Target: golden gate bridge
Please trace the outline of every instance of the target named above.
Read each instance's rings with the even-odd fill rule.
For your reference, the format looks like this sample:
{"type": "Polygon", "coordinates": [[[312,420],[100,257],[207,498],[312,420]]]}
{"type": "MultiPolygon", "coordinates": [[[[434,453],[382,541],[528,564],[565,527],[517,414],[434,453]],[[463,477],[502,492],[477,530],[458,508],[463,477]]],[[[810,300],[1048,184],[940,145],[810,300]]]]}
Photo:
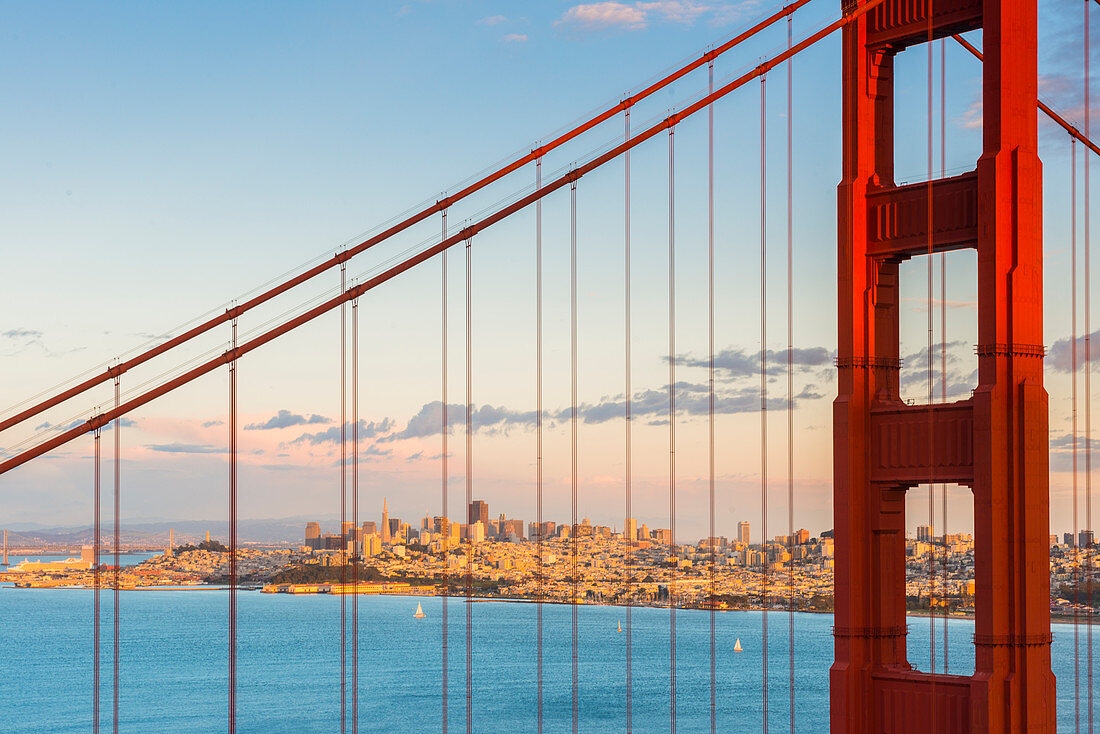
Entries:
{"type": "MultiPolygon", "coordinates": [[[[811,0],[797,0],[606,109],[366,238],[149,348],[61,389],[27,401],[0,420],[0,431],[10,431],[103,385],[113,388],[112,405],[60,430],[44,431],[4,452],[0,475],[89,435],[93,440],[95,557],[102,555],[102,433],[113,430],[113,596],[112,723],[118,732],[120,469],[123,417],[220,369],[228,370],[230,567],[226,722],[231,733],[237,725],[237,363],[248,354],[334,311],[340,314],[341,454],[340,521],[359,516],[359,300],[404,273],[441,262],[441,505],[448,505],[448,253],[461,247],[465,261],[465,503],[473,502],[472,307],[474,245],[483,232],[523,212],[535,212],[537,347],[537,523],[543,524],[543,201],[556,194],[569,199],[571,520],[578,524],[578,199],[586,176],[623,162],[625,453],[624,507],[631,518],[631,152],[643,146],[668,146],[668,513],[675,546],[677,504],[676,135],[679,124],[698,115],[706,118],[709,384],[709,533],[716,537],[714,136],[716,103],[755,82],[760,92],[761,494],[765,537],[768,513],[767,189],[768,75],[786,71],[787,497],[789,543],[794,541],[793,370],[793,102],[794,58],[834,33],[842,33],[843,165],[838,192],[838,393],[834,404],[835,658],[830,675],[830,719],[832,732],[1054,732],[1056,710],[1051,660],[1047,395],[1043,381],[1042,170],[1038,154],[1038,114],[1060,126],[1072,145],[1074,531],[1077,527],[1077,374],[1084,378],[1084,528],[1091,529],[1089,165],[1096,148],[1089,127],[1089,7],[1083,2],[1084,121],[1079,126],[1038,97],[1036,3],[1028,0],[846,0],[837,19],[796,40],[791,18],[811,0]],[[919,672],[907,661],[904,545],[906,492],[927,484],[932,518],[935,486],[964,485],[974,493],[976,670],[971,677],[947,674],[944,631],[944,672],[936,672],[935,636],[930,635],[930,668],[919,672]],[[966,248],[977,252],[978,384],[971,397],[949,403],[934,383],[934,255],[940,254],[941,289],[947,275],[942,253],[966,248]],[[933,52],[955,42],[983,63],[982,153],[973,170],[951,177],[934,160],[933,52]],[[894,59],[901,51],[923,45],[928,53],[927,180],[912,184],[894,183],[894,59]],[[899,266],[924,254],[927,258],[927,402],[915,406],[900,399],[899,266]],[[175,354],[201,336],[228,327],[229,348],[165,373],[123,398],[122,381],[135,368],[175,354]],[[238,337],[240,318],[332,271],[339,273],[339,290],[238,337]],[[715,81],[715,63],[751,39],[786,23],[787,46],[739,74],[715,81]],[[706,92],[653,122],[632,127],[631,110],[679,80],[706,73],[706,92]],[[439,235],[349,282],[347,269],[362,254],[436,218],[439,235]],[[624,134],[557,173],[543,177],[544,158],[619,118],[624,134]],[[495,184],[523,176],[534,183],[454,227],[447,223],[453,207],[495,184]],[[1084,153],[1084,354],[1077,354],[1077,145],[1084,153]],[[960,34],[982,30],[981,49],[960,34]]],[[[359,731],[358,598],[341,599],[339,730],[359,731]]],[[[1076,730],[1093,731],[1092,613],[1088,613],[1084,661],[1075,661],[1076,730]]],[[[766,651],[759,695],[763,713],[786,704],[789,730],[796,731],[794,601],[787,614],[789,701],[770,703],[766,651]]],[[[92,730],[100,728],[100,565],[96,562],[92,730]]],[[[478,731],[472,699],[472,604],[466,604],[465,731],[478,731]]],[[[577,593],[572,602],[572,728],[580,731],[577,593]]],[[[676,601],[672,587],[669,602],[671,728],[676,731],[676,601]]],[[[453,716],[455,685],[448,683],[446,610],[441,651],[443,731],[453,716]]],[[[632,617],[625,607],[627,706],[622,728],[632,732],[632,617]]],[[[718,731],[714,607],[710,609],[711,731],[718,731]]],[[[538,726],[542,732],[542,602],[537,600],[538,726]]],[[[794,579],[770,578],[764,565],[762,639],[767,646],[768,588],[794,579]]],[[[1092,599],[1093,570],[1087,564],[1079,581],[1092,599]]],[[[472,594],[472,570],[466,564],[466,602],[472,594]]],[[[572,581],[579,581],[574,533],[572,581]]],[[[716,573],[715,543],[711,543],[710,578],[716,573]]],[[[948,82],[941,62],[940,94],[948,82]]]]}

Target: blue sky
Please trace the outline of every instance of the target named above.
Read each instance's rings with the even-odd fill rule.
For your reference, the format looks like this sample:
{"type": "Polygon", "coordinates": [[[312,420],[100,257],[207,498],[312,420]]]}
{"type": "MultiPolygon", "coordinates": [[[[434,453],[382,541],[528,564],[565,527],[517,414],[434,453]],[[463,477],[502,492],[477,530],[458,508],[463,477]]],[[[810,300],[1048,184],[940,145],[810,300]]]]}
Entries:
{"type": "MultiPolygon", "coordinates": [[[[358,236],[610,102],[775,9],[759,2],[436,2],[9,4],[0,52],[0,91],[10,113],[0,118],[0,229],[8,277],[0,302],[0,405],[11,405],[162,334],[358,236]]],[[[801,55],[795,65],[795,343],[809,351],[796,379],[797,523],[817,532],[830,526],[831,353],[835,346],[835,185],[839,177],[839,36],[801,55]]],[[[720,352],[719,531],[732,536],[737,519],[760,523],[758,394],[751,368],[759,352],[760,84],[753,83],[716,105],[717,346],[720,352]]],[[[439,513],[439,435],[419,435],[440,397],[439,264],[430,263],[362,299],[363,503],[373,512],[388,495],[392,512],[407,518],[439,513]]],[[[325,433],[339,424],[338,317],[333,315],[242,360],[241,425],[272,426],[242,431],[242,513],[251,517],[330,513],[338,507],[337,448],[325,433]]],[[[510,516],[534,518],[534,435],[526,417],[534,408],[533,212],[525,212],[477,239],[474,250],[474,403],[483,411],[475,448],[475,494],[510,516]]],[[[622,525],[622,341],[622,165],[617,163],[581,181],[579,215],[581,401],[590,409],[581,432],[581,513],[622,525]]],[[[124,434],[124,516],[202,519],[225,514],[225,374],[219,373],[139,411],[124,434]]],[[[635,429],[635,513],[652,527],[667,526],[667,426],[660,425],[667,370],[667,141],[662,135],[633,155],[634,389],[648,410],[635,429]]],[[[706,382],[705,223],[705,117],[696,117],[677,129],[677,329],[686,416],[678,432],[679,533],[703,535],[706,515],[706,427],[693,391],[706,382]]],[[[90,440],[0,479],[0,519],[75,523],[90,517],[90,440]]],[[[568,406],[568,193],[544,203],[546,310],[545,406],[554,413],[568,406]]],[[[768,350],[785,348],[785,73],[768,79],[768,350]]],[[[1041,122],[1046,182],[1048,346],[1068,338],[1068,143],[1041,122]]],[[[1041,90],[1049,101],[1075,119],[1082,118],[1078,18],[1049,0],[1040,3],[1041,90]]],[[[971,167],[980,147],[980,67],[963,50],[948,45],[948,171],[971,167]]],[[[917,47],[898,58],[898,178],[913,181],[925,176],[925,49],[917,47]]],[[[952,380],[963,396],[973,365],[973,256],[954,255],[949,285],[952,380]]],[[[450,260],[450,404],[464,401],[464,278],[461,252],[450,260]]],[[[560,419],[546,434],[546,517],[568,518],[568,433],[560,419]]],[[[924,263],[905,265],[903,353],[915,356],[924,345],[924,263]]],[[[771,422],[772,531],[785,529],[785,416],[779,411],[771,422]]],[[[635,126],[657,119],[705,89],[706,74],[695,74],[635,109],[635,126]]],[[[787,43],[784,24],[717,63],[718,80],[749,68],[787,43]]],[[[547,176],[617,139],[623,129],[618,118],[545,160],[547,176]]],[[[354,278],[438,233],[434,219],[352,264],[354,278]]],[[[451,213],[451,227],[532,183],[530,166],[451,213]]],[[[240,323],[244,334],[336,286],[334,274],[240,323]]],[[[1054,446],[1064,446],[1069,386],[1064,371],[1048,368],[1054,446]]],[[[815,0],[794,18],[796,40],[835,16],[836,4],[815,0]]],[[[64,406],[41,421],[62,426],[112,399],[102,390],[85,402],[64,406]]],[[[1068,526],[1067,473],[1052,474],[1054,530],[1068,526]]],[[[128,391],[177,367],[171,360],[126,377],[128,391]]],[[[225,348],[227,331],[196,344],[186,359],[225,348]]],[[[456,430],[451,471],[462,474],[464,441],[456,430]]],[[[769,390],[783,398],[786,386],[778,373],[769,390]]],[[[451,497],[464,497],[462,476],[454,477],[451,497]]],[[[8,448],[30,436],[15,432],[0,444],[8,448]]],[[[961,509],[952,522],[966,530],[970,517],[961,509]]]]}

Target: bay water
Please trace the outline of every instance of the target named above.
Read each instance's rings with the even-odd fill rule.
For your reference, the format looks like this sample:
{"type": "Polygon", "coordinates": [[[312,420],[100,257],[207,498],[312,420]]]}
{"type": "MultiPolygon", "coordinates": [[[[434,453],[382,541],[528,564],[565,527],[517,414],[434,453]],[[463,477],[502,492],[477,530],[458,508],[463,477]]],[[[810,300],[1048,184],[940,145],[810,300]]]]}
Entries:
{"type": "MultiPolygon", "coordinates": [[[[209,732],[225,730],[228,593],[215,587],[181,590],[138,590],[121,592],[120,732],[209,732]]],[[[242,732],[339,732],[340,690],[340,597],[238,592],[238,729],[242,732]]],[[[87,732],[91,730],[92,664],[92,593],[84,589],[0,589],[0,728],[5,732],[87,732]]],[[[442,599],[361,595],[359,599],[359,732],[442,730],[442,599]],[[418,600],[428,617],[412,618],[418,600]]],[[[471,617],[472,703],[474,732],[535,732],[537,697],[536,604],[519,602],[451,600],[448,604],[448,732],[466,731],[467,610],[471,617]]],[[[581,732],[626,731],[626,608],[581,605],[578,609],[577,701],[581,732]]],[[[753,732],[762,730],[763,616],[759,611],[714,613],[718,726],[723,731],[753,732]],[[732,651],[739,637],[744,651],[732,651]]],[[[633,729],[637,732],[670,731],[670,610],[634,607],[633,612],[633,729]]],[[[710,732],[711,613],[704,611],[676,610],[676,728],[682,732],[710,732]]],[[[797,614],[793,618],[797,731],[828,731],[828,672],[832,659],[831,614],[797,614]]],[[[571,607],[547,603],[543,607],[543,731],[570,732],[573,697],[571,607]]],[[[768,613],[770,731],[789,729],[789,619],[785,612],[768,613]]],[[[1053,660],[1058,683],[1059,731],[1073,731],[1073,627],[1054,625],[1053,660]]],[[[973,622],[953,619],[949,625],[949,670],[954,673],[973,673],[973,622]]],[[[112,594],[103,592],[101,726],[110,727],[112,594]]],[[[910,617],[909,660],[917,669],[929,669],[929,619],[910,617]]],[[[1100,628],[1094,629],[1094,658],[1100,664],[1100,628]]],[[[942,622],[936,621],[937,648],[941,646],[942,622]]],[[[348,651],[348,711],[352,683],[348,651]]],[[[1082,708],[1088,686],[1082,668],[1082,708]]],[[[349,618],[353,599],[345,597],[349,618]]]]}

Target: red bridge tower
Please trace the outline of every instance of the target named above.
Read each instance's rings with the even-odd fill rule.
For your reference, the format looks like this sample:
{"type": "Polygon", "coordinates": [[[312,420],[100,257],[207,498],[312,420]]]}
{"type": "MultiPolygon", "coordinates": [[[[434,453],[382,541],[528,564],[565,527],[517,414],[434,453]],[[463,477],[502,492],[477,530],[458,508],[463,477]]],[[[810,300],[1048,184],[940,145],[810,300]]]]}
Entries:
{"type": "Polygon", "coordinates": [[[835,661],[831,671],[831,729],[834,734],[1055,732],[1055,683],[1050,661],[1047,395],[1043,386],[1041,168],[1037,153],[1036,0],[887,0],[843,30],[843,180],[838,189],[839,393],[834,406],[835,629],[835,661]],[[971,677],[918,672],[907,662],[905,602],[905,491],[928,481],[969,485],[974,497],[976,589],[976,671],[971,677]],[[926,183],[898,187],[893,180],[893,59],[905,47],[978,27],[984,30],[984,149],[974,172],[926,183]],[[978,258],[978,387],[971,399],[947,404],[906,406],[899,398],[899,263],[929,250],[929,238],[934,252],[976,247],[978,258]]]}

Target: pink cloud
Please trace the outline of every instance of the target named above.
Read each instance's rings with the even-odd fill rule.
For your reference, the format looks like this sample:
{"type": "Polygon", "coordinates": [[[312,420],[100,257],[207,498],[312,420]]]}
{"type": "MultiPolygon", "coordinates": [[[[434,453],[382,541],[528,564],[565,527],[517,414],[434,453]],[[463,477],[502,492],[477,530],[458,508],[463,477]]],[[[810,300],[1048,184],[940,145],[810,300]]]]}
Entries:
{"type": "Polygon", "coordinates": [[[584,30],[594,31],[611,29],[640,30],[646,28],[646,12],[636,4],[630,5],[612,1],[578,5],[568,9],[555,25],[565,25],[584,30]]]}

